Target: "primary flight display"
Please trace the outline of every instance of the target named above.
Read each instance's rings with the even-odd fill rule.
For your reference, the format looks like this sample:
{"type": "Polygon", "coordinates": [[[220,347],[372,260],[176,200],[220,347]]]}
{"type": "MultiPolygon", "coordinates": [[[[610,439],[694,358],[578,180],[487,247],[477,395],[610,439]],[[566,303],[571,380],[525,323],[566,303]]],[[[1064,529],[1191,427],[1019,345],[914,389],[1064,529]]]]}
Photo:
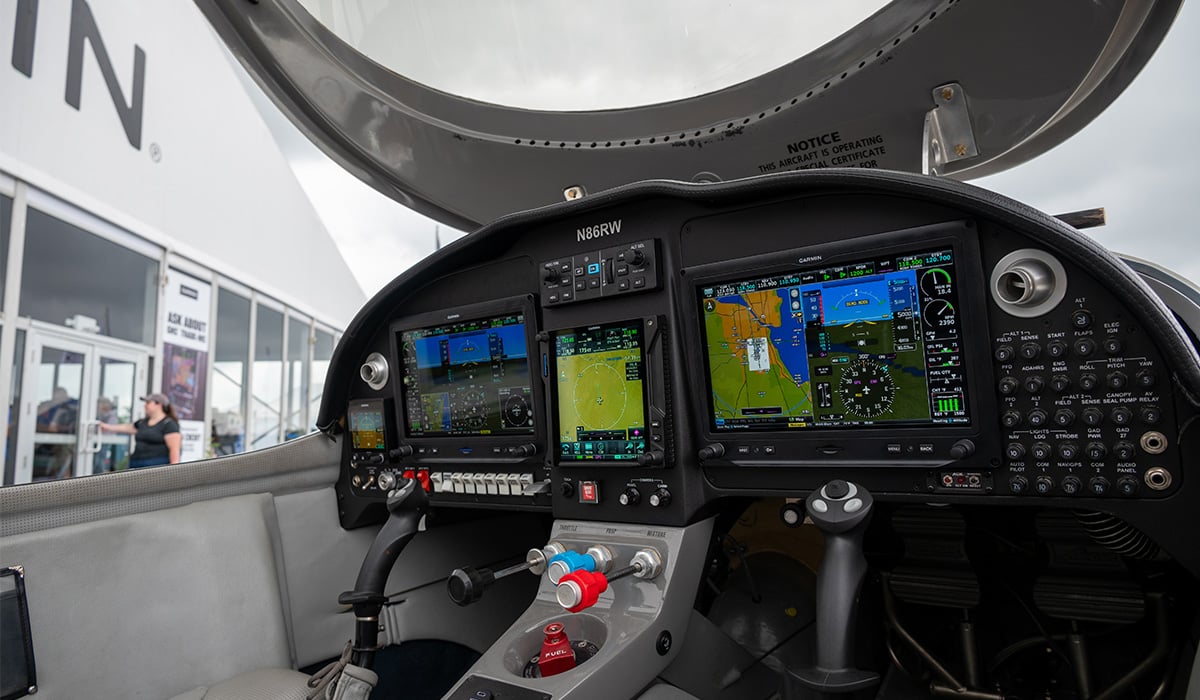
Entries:
{"type": "Polygon", "coordinates": [[[401,383],[407,434],[412,437],[461,435],[534,434],[534,416],[524,314],[515,313],[484,319],[460,321],[439,326],[401,331],[399,339],[402,375],[401,383]]]}
{"type": "Polygon", "coordinates": [[[953,250],[944,249],[918,254],[907,254],[825,268],[703,286],[700,290],[707,359],[711,428],[716,431],[832,428],[879,424],[969,423],[961,347],[953,250]]]}

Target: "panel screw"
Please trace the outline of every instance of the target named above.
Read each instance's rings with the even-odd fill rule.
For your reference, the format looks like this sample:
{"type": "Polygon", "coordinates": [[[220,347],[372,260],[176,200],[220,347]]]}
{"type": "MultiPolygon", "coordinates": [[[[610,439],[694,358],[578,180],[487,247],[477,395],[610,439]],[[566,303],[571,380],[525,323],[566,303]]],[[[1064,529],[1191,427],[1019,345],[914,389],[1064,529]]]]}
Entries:
{"type": "Polygon", "coordinates": [[[965,144],[955,144],[955,152],[958,157],[962,157],[966,155],[967,151],[967,148],[965,144]]]}
{"type": "Polygon", "coordinates": [[[565,200],[570,201],[576,200],[582,198],[585,194],[585,190],[580,186],[572,186],[564,189],[563,193],[565,200]]]}
{"type": "Polygon", "coordinates": [[[946,87],[942,89],[941,96],[944,101],[949,101],[953,98],[954,94],[954,90],[950,87],[946,87]]]}
{"type": "Polygon", "coordinates": [[[672,637],[669,631],[663,631],[659,636],[656,645],[656,651],[661,656],[665,656],[670,652],[672,645],[672,637]]]}

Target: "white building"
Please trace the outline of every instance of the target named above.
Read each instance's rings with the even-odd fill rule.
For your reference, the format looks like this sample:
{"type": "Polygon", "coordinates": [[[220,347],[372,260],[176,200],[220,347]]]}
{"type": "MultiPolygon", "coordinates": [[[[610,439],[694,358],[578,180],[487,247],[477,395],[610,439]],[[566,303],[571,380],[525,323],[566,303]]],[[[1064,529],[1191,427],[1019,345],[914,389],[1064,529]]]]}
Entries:
{"type": "Polygon", "coordinates": [[[8,397],[8,428],[0,437],[5,485],[123,468],[129,437],[100,435],[96,422],[129,422],[141,413],[138,398],[153,390],[168,394],[181,416],[184,460],[268,446],[310,430],[336,336],[363,302],[363,294],[303,192],[209,25],[189,0],[78,0],[46,3],[0,0],[0,167],[0,367],[0,397],[8,397]]]}

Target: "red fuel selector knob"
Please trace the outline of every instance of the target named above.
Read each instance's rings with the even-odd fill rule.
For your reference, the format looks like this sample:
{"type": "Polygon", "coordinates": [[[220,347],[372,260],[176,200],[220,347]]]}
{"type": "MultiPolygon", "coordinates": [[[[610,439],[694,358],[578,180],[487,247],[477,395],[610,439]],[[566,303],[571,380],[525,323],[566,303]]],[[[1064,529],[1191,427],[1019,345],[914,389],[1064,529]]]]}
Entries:
{"type": "Polygon", "coordinates": [[[544,629],[544,639],[541,652],[537,662],[542,677],[550,676],[573,669],[576,664],[575,654],[565,634],[563,625],[557,622],[548,624],[544,629]]]}
{"type": "Polygon", "coordinates": [[[608,588],[608,580],[603,573],[586,571],[581,569],[568,574],[560,579],[556,591],[556,597],[561,606],[573,613],[581,611],[595,604],[600,594],[608,588]]]}

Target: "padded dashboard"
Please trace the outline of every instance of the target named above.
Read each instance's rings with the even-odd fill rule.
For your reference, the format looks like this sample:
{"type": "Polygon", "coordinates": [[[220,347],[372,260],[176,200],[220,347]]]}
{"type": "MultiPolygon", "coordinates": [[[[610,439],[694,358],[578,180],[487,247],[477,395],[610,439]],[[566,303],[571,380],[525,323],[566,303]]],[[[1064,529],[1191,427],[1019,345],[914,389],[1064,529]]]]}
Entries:
{"type": "Polygon", "coordinates": [[[1197,498],[1185,466],[1194,462],[1200,369],[1195,350],[1170,312],[1127,267],[1084,235],[1041,213],[969,185],[897,173],[827,170],[706,185],[650,181],[502,219],[423,260],[378,294],[355,319],[335,353],[318,424],[329,433],[349,429],[338,487],[342,526],[355,527],[382,519],[384,494],[399,475],[420,478],[436,506],[542,510],[567,519],[683,525],[721,508],[727,500],[775,495],[802,498],[830,477],[853,478],[879,499],[1009,506],[1049,506],[1118,512],[1196,568],[1180,527],[1197,498]]]}

